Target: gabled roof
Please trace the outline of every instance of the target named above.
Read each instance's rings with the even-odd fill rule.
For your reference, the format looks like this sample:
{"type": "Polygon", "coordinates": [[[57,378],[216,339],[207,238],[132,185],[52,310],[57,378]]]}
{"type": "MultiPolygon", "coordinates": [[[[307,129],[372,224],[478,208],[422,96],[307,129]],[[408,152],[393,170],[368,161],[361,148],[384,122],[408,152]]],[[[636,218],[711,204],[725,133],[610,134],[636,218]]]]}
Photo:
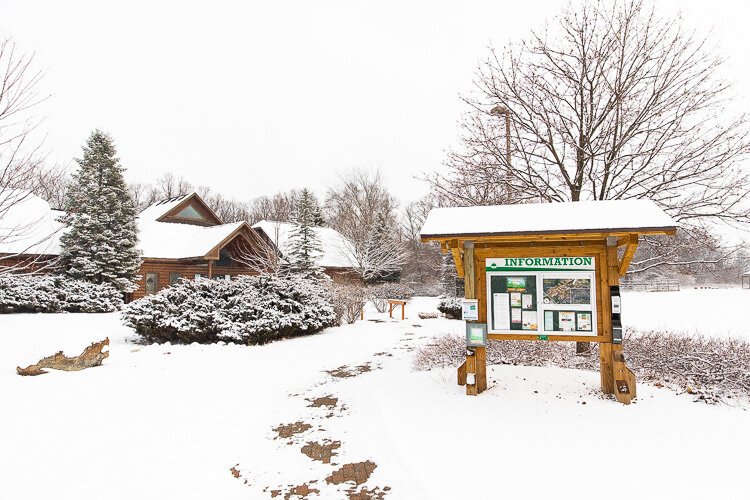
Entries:
{"type": "Polygon", "coordinates": [[[60,237],[64,227],[59,219],[66,214],[62,211],[52,210],[46,201],[26,191],[5,189],[0,192],[0,254],[59,255],[60,251],[60,237]]]}
{"type": "Polygon", "coordinates": [[[143,257],[150,258],[179,259],[208,257],[217,246],[225,242],[240,231],[243,226],[252,231],[249,225],[244,221],[207,227],[183,224],[166,223],[155,221],[139,221],[139,247],[142,251],[143,257]]]}
{"type": "Polygon", "coordinates": [[[137,218],[139,233],[139,246],[145,258],[181,259],[192,258],[217,258],[212,255],[217,246],[227,242],[244,227],[252,231],[249,225],[243,221],[226,224],[222,224],[220,219],[201,198],[196,192],[156,202],[142,211],[137,218]],[[209,225],[184,224],[175,222],[180,211],[189,205],[196,206],[209,216],[211,220],[206,221],[209,225]]]}
{"type": "Polygon", "coordinates": [[[167,219],[176,218],[181,209],[189,205],[195,205],[202,209],[210,218],[210,225],[222,224],[222,221],[216,213],[209,207],[197,193],[193,192],[188,194],[158,201],[143,210],[138,216],[140,220],[144,220],[168,222],[173,222],[167,219]]]}
{"type": "MultiPolygon", "coordinates": [[[[208,226],[162,222],[158,220],[197,194],[193,194],[156,203],[142,212],[137,219],[139,245],[143,258],[183,259],[190,258],[218,258],[217,247],[227,243],[244,229],[252,233],[253,229],[244,221],[208,226]]],[[[60,219],[64,212],[52,210],[47,202],[25,191],[20,191],[14,194],[5,189],[0,195],[0,203],[7,199],[15,203],[5,202],[11,207],[0,215],[0,254],[60,255],[60,237],[66,230],[60,219]]]]}
{"type": "Polygon", "coordinates": [[[677,223],[651,200],[643,199],[628,200],[584,201],[578,202],[439,208],[431,210],[421,230],[422,240],[487,236],[505,236],[592,233],[623,234],[627,233],[650,234],[675,234],[677,223]]]}
{"type": "MultiPolygon", "coordinates": [[[[352,245],[342,234],[331,228],[317,226],[314,230],[320,241],[323,251],[317,261],[317,265],[326,268],[354,268],[356,261],[352,249],[352,245]]],[[[262,230],[271,242],[275,244],[283,255],[287,253],[289,245],[289,240],[294,224],[264,220],[252,225],[253,228],[262,230]]]]}

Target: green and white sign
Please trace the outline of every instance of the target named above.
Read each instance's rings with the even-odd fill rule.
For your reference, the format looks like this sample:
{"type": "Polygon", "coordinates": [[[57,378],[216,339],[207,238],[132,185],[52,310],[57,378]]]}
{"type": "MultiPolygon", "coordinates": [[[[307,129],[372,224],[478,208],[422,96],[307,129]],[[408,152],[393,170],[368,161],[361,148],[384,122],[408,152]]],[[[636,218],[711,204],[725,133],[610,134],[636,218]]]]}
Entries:
{"type": "Polygon", "coordinates": [[[595,257],[579,256],[556,256],[552,257],[506,257],[486,259],[487,313],[488,332],[494,334],[510,334],[533,335],[542,340],[554,335],[589,337],[597,335],[595,257]]]}
{"type": "Polygon", "coordinates": [[[595,271],[595,262],[594,257],[520,257],[518,258],[490,258],[486,259],[486,271],[595,271]]]}
{"type": "Polygon", "coordinates": [[[467,347],[483,347],[487,345],[487,327],[486,323],[474,323],[466,322],[466,343],[467,347]]]}

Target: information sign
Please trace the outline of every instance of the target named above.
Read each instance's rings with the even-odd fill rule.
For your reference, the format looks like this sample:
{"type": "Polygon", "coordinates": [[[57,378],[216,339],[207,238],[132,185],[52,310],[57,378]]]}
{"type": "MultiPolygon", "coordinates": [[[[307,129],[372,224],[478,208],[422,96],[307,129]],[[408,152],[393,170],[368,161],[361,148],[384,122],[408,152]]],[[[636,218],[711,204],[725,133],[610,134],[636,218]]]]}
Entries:
{"type": "Polygon", "coordinates": [[[466,322],[466,343],[467,347],[485,347],[487,343],[487,327],[486,323],[474,323],[466,322]]]}
{"type": "Polygon", "coordinates": [[[487,285],[488,331],[494,334],[532,334],[542,336],[553,335],[596,336],[596,302],[595,257],[565,257],[491,258],[486,260],[487,285]]]}
{"type": "Polygon", "coordinates": [[[463,299],[462,304],[462,319],[465,320],[474,321],[478,320],[478,299],[463,299]]]}

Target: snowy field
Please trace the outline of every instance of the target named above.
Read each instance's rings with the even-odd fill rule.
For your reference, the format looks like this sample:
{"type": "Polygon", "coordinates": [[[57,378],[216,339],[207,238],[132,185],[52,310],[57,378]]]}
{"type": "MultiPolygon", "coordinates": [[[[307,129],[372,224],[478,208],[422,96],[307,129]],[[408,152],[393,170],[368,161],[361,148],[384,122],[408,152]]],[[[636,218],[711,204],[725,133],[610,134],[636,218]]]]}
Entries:
{"type": "Polygon", "coordinates": [[[664,329],[677,333],[698,334],[720,338],[741,337],[750,340],[750,290],[737,288],[725,289],[684,289],[678,292],[635,292],[623,293],[623,322],[625,326],[641,330],[664,329]]]}
{"type": "MultiPolygon", "coordinates": [[[[442,319],[418,320],[417,312],[435,310],[436,299],[415,299],[409,303],[404,322],[368,310],[366,321],[311,336],[253,348],[230,345],[138,345],[129,330],[120,325],[119,315],[0,315],[0,498],[121,499],[241,499],[270,498],[275,493],[314,491],[307,498],[345,498],[354,482],[337,484],[341,469],[356,470],[362,488],[397,499],[599,498],[748,498],[746,478],[750,415],[744,407],[709,406],[663,388],[639,384],[637,402],[627,407],[599,396],[599,373],[555,368],[489,367],[489,391],[470,399],[455,382],[455,366],[420,373],[412,370],[413,349],[440,334],[463,332],[463,322],[442,319]],[[35,378],[15,375],[15,366],[30,364],[58,350],[77,355],[87,344],[107,336],[112,340],[111,354],[102,367],[72,373],[52,372],[35,378]],[[278,433],[305,430],[281,439],[278,433]]],[[[750,292],[737,289],[625,294],[622,308],[628,326],[663,327],[721,335],[748,335],[746,324],[750,292]]]]}

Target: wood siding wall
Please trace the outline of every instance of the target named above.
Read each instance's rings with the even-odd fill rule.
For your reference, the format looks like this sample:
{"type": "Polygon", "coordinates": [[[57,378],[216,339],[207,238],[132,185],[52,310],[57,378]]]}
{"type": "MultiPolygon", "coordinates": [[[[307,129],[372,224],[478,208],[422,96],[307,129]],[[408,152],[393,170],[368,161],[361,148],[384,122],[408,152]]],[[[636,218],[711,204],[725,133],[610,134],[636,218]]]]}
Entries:
{"type": "Polygon", "coordinates": [[[19,256],[15,255],[11,256],[7,254],[0,254],[0,271],[7,270],[11,270],[11,272],[23,272],[27,273],[32,272],[48,272],[52,271],[52,267],[57,259],[56,256],[37,255],[25,256],[19,256]]]}
{"type": "MultiPolygon", "coordinates": [[[[147,273],[158,273],[157,292],[170,286],[170,274],[179,274],[181,278],[194,279],[196,274],[200,274],[205,277],[208,277],[208,267],[207,263],[186,263],[178,261],[145,259],[138,273],[140,280],[138,284],[139,288],[132,294],[132,301],[141,298],[146,295],[145,283],[147,273]]],[[[212,274],[214,278],[227,275],[233,276],[244,275],[252,275],[257,273],[243,267],[221,267],[213,265],[212,270],[212,274]]]]}

